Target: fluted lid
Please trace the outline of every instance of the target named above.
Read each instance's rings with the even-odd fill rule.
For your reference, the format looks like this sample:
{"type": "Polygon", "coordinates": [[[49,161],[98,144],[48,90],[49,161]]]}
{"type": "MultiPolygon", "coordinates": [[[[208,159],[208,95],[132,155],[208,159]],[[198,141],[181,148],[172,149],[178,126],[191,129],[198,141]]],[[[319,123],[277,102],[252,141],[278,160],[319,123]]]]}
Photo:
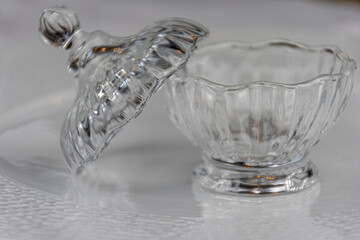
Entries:
{"type": "Polygon", "coordinates": [[[138,116],[152,96],[172,74],[183,67],[195,48],[197,43],[204,37],[208,35],[208,30],[200,24],[191,20],[179,18],[172,18],[159,21],[145,28],[136,34],[125,37],[114,37],[102,31],[86,32],[81,29],[78,18],[74,12],[66,7],[61,6],[46,9],[40,19],[40,32],[44,40],[54,46],[62,46],[68,53],[68,68],[74,75],[77,91],[76,97],[72,106],[68,112],[61,131],[61,145],[63,156],[72,170],[79,171],[87,164],[97,159],[102,151],[116,134],[122,128],[130,121],[138,116]]]}

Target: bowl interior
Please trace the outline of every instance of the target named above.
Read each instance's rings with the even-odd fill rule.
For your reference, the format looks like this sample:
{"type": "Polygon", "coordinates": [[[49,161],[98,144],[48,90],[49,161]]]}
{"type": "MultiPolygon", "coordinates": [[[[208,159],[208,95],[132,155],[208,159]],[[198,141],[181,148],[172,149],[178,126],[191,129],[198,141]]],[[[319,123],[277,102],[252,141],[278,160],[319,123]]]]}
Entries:
{"type": "Polygon", "coordinates": [[[341,55],[336,47],[317,47],[313,48],[286,41],[279,40],[270,42],[258,43],[251,45],[235,42],[225,42],[212,45],[200,49],[195,53],[186,66],[186,75],[202,77],[212,82],[224,85],[235,85],[254,82],[269,82],[285,84],[296,84],[310,80],[324,74],[336,74],[341,72],[344,67],[344,62],[341,55]]]}

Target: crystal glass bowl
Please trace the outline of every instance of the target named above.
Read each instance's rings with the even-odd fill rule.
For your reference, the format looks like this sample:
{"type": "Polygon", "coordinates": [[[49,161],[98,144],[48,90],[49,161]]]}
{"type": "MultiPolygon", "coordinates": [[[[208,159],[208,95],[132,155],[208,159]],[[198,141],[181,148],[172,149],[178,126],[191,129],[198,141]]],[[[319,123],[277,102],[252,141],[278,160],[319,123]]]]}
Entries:
{"type": "Polygon", "coordinates": [[[164,94],[170,118],[188,139],[203,150],[203,163],[195,170],[195,183],[217,192],[228,193],[239,193],[262,194],[299,191],[309,186],[317,180],[317,170],[309,158],[310,148],[318,143],[322,135],[332,127],[347,104],[353,85],[352,76],[357,64],[336,46],[311,47],[287,40],[272,40],[250,44],[235,42],[223,42],[204,47],[196,51],[185,67],[171,78],[164,87],[164,94]]]}

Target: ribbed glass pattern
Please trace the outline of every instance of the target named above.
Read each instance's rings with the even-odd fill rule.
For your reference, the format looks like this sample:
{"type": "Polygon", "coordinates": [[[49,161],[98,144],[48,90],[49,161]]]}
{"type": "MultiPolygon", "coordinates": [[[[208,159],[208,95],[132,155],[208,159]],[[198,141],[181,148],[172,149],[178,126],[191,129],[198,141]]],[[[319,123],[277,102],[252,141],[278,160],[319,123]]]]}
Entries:
{"type": "Polygon", "coordinates": [[[332,127],[347,104],[353,85],[352,74],[356,66],[355,62],[337,48],[332,46],[310,47],[285,40],[274,40],[253,44],[246,44],[235,42],[218,43],[204,48],[195,53],[183,70],[172,77],[165,86],[164,93],[168,110],[172,121],[193,143],[201,147],[206,158],[248,167],[274,167],[297,161],[309,152],[310,147],[317,143],[322,135],[332,127]]]}
{"type": "Polygon", "coordinates": [[[88,33],[81,29],[76,14],[71,10],[65,7],[54,7],[45,10],[40,19],[40,32],[45,41],[55,46],[62,46],[68,53],[68,70],[74,74],[77,91],[76,97],[67,115],[62,128],[60,140],[63,156],[71,170],[79,172],[88,164],[96,160],[115,135],[129,122],[138,116],[152,96],[172,74],[184,65],[190,56],[198,41],[208,34],[208,30],[197,22],[188,19],[174,18],[161,20],[147,27],[135,35],[124,37],[115,37],[101,31],[96,31],[88,33]]]}

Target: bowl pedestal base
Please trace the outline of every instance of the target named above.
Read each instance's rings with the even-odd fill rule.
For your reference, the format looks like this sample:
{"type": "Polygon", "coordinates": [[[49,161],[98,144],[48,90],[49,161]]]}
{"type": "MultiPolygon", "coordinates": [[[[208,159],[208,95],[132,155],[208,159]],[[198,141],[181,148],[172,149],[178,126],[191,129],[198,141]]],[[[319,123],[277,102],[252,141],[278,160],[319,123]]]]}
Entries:
{"type": "Polygon", "coordinates": [[[317,182],[317,178],[318,172],[316,167],[307,156],[299,161],[282,166],[261,168],[231,166],[233,164],[215,162],[212,160],[206,160],[195,169],[194,174],[194,184],[215,192],[225,194],[241,194],[262,195],[280,193],[285,193],[296,192],[306,188],[317,182]]]}

